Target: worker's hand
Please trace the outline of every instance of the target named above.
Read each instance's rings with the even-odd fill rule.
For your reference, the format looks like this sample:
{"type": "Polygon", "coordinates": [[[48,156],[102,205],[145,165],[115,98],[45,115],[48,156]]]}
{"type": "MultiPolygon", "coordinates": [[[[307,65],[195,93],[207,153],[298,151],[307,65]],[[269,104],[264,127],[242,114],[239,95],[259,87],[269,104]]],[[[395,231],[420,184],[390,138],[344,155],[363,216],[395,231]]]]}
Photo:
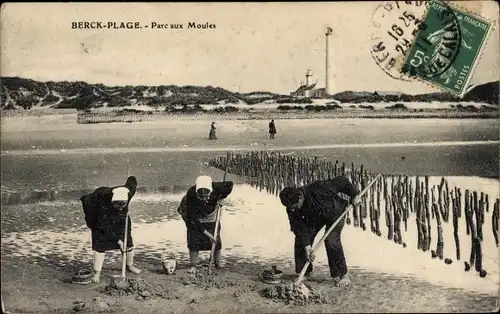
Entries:
{"type": "Polygon", "coordinates": [[[121,251],[123,252],[124,250],[123,241],[122,240],[118,240],[118,242],[117,242],[119,246],[121,251]]]}
{"type": "Polygon", "coordinates": [[[221,210],[222,208],[222,207],[227,205],[228,203],[228,202],[227,198],[222,199],[218,200],[218,207],[219,205],[221,210]]]}
{"type": "Polygon", "coordinates": [[[361,205],[361,197],[358,195],[352,199],[351,203],[355,206],[359,205],[360,203],[361,205]]]}
{"type": "Polygon", "coordinates": [[[203,233],[209,238],[212,243],[215,243],[216,241],[215,237],[210,233],[206,230],[205,229],[203,233]]]}
{"type": "Polygon", "coordinates": [[[309,262],[311,263],[313,262],[315,258],[315,254],[312,251],[312,247],[309,245],[304,248],[306,257],[309,262]]]}

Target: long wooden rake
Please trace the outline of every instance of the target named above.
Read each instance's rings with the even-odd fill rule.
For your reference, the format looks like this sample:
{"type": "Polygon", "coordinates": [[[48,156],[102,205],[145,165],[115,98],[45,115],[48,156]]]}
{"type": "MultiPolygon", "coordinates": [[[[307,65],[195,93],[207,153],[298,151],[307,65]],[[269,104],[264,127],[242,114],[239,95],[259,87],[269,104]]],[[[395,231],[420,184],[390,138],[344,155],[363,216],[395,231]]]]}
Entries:
{"type": "MultiPolygon", "coordinates": [[[[214,260],[215,251],[219,236],[219,231],[218,231],[220,223],[221,213],[222,209],[220,204],[218,204],[216,210],[216,220],[215,225],[214,236],[216,240],[212,245],[211,251],[208,268],[208,274],[211,275],[212,271],[212,267],[214,260]]],[[[230,155],[228,151],[227,155],[226,164],[224,175],[223,178],[223,183],[224,181],[225,183],[229,165],[230,155]]]]}

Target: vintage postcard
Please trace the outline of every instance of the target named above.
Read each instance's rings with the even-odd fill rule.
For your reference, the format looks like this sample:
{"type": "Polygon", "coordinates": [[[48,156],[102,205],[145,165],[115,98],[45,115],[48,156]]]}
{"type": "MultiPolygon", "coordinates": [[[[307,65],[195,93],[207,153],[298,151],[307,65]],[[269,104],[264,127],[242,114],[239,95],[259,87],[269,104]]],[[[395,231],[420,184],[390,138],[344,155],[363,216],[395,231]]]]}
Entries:
{"type": "Polygon", "coordinates": [[[139,313],[456,312],[493,312],[499,309],[500,288],[499,239],[500,203],[499,166],[499,75],[500,63],[499,6],[496,1],[432,1],[410,1],[175,3],[3,3],[0,10],[1,222],[1,297],[3,313],[139,313]]]}

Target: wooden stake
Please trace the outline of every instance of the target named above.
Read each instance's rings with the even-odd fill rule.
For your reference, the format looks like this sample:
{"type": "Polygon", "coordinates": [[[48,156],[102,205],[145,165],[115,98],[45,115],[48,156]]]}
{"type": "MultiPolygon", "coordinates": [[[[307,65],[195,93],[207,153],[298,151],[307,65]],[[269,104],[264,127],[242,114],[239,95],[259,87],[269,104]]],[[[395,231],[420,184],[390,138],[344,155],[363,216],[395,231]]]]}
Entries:
{"type": "Polygon", "coordinates": [[[458,219],[459,203],[457,202],[453,202],[453,225],[454,233],[453,231],[456,249],[456,256],[457,260],[460,260],[461,256],[460,255],[460,241],[458,231],[458,219]]]}
{"type": "Polygon", "coordinates": [[[465,191],[465,195],[464,204],[465,205],[464,210],[464,214],[466,218],[467,223],[466,224],[466,234],[469,235],[470,235],[470,224],[469,224],[467,219],[468,211],[470,211],[470,197],[469,190],[466,189],[465,191]]]}
{"type": "MultiPolygon", "coordinates": [[[[471,239],[471,249],[469,262],[471,267],[474,265],[476,258],[476,247],[477,243],[475,240],[476,236],[476,232],[473,220],[473,210],[468,206],[466,206],[465,214],[468,227],[469,227],[471,239]]],[[[469,198],[473,198],[472,194],[469,198]]],[[[467,191],[466,189],[466,194],[468,194],[467,191]]]]}
{"type": "Polygon", "coordinates": [[[443,231],[443,229],[441,219],[441,213],[438,208],[437,204],[433,202],[432,204],[436,219],[437,223],[438,236],[437,243],[437,247],[436,252],[438,256],[441,260],[444,258],[443,254],[444,250],[443,231]]]}
{"type": "Polygon", "coordinates": [[[481,212],[479,206],[479,202],[478,195],[476,191],[474,191],[473,194],[473,200],[474,198],[473,205],[473,214],[475,214],[476,219],[476,228],[477,236],[481,241],[483,240],[482,225],[482,219],[481,212]]]}
{"type": "Polygon", "coordinates": [[[499,228],[500,208],[500,201],[498,198],[495,203],[494,202],[492,217],[492,230],[496,245],[496,247],[499,247],[499,238],[498,234],[499,228]]]}

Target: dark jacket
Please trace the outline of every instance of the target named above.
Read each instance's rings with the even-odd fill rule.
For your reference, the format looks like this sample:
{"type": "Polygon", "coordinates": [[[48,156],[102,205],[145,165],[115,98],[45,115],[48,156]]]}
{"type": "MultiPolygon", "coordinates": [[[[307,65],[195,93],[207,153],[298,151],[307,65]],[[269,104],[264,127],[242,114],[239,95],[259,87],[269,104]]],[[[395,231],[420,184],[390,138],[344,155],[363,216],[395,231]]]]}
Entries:
{"type": "Polygon", "coordinates": [[[186,224],[187,228],[193,228],[200,232],[204,232],[204,228],[199,219],[205,217],[212,213],[216,210],[217,202],[220,200],[227,198],[233,189],[233,181],[226,181],[224,182],[212,182],[212,192],[209,201],[205,204],[198,199],[196,195],[196,187],[192,186],[183,198],[179,207],[178,210],[186,224]]]}
{"type": "MultiPolygon", "coordinates": [[[[125,185],[110,187],[105,186],[97,188],[91,194],[85,195],[80,198],[85,216],[86,225],[91,229],[92,239],[92,249],[98,252],[104,252],[110,250],[119,249],[118,240],[124,241],[125,222],[129,209],[129,205],[130,201],[135,194],[137,186],[137,179],[133,176],[129,176],[125,185]],[[127,204],[122,210],[118,210],[113,207],[111,202],[113,190],[118,187],[125,187],[129,189],[128,200],[127,204]]],[[[128,216],[127,237],[127,248],[133,247],[133,240],[131,234],[131,220],[128,216]]]]}
{"type": "Polygon", "coordinates": [[[274,122],[270,122],[269,125],[269,133],[272,134],[276,134],[276,129],[275,124],[274,122]]]}
{"type": "Polygon", "coordinates": [[[319,180],[305,186],[298,188],[303,191],[305,197],[303,205],[300,209],[288,214],[290,222],[291,230],[295,234],[298,241],[303,247],[309,245],[309,240],[317,229],[323,226],[328,222],[332,222],[340,216],[349,202],[338,195],[339,192],[348,196],[352,200],[359,192],[356,188],[347,178],[341,176],[330,180],[319,180]]]}
{"type": "Polygon", "coordinates": [[[121,216],[125,217],[129,210],[128,205],[135,192],[129,192],[128,202],[125,208],[120,211],[114,209],[111,202],[112,196],[112,190],[117,187],[121,187],[122,186],[109,187],[103,186],[105,187],[100,187],[90,194],[82,196],[80,199],[84,208],[85,218],[87,226],[91,229],[95,229],[102,221],[99,220],[103,218],[103,213],[104,211],[108,212],[110,216],[121,216]]]}

